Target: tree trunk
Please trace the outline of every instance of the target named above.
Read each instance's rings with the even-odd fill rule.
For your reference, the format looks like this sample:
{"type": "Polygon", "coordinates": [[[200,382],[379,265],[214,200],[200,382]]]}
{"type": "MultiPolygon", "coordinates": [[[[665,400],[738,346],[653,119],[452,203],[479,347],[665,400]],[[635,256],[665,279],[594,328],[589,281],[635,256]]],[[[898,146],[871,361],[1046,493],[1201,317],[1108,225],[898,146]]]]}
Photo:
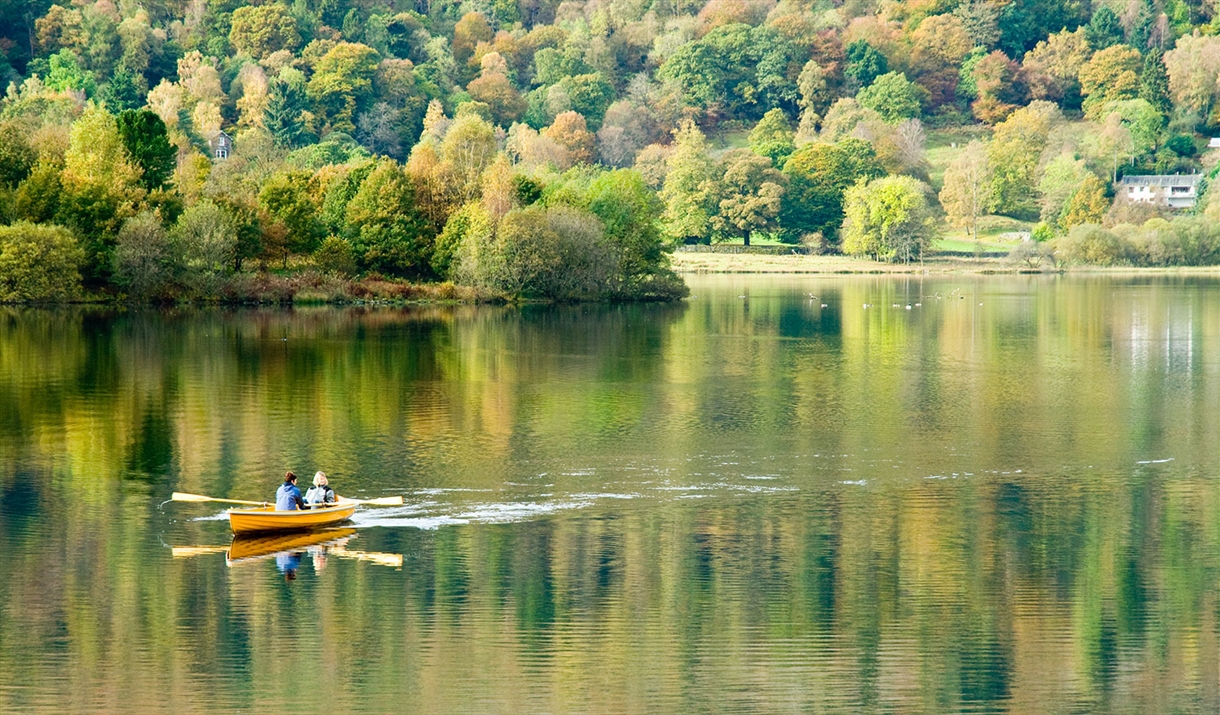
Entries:
{"type": "Polygon", "coordinates": [[[744,235],[744,246],[750,246],[750,240],[751,232],[745,232],[744,235]]]}

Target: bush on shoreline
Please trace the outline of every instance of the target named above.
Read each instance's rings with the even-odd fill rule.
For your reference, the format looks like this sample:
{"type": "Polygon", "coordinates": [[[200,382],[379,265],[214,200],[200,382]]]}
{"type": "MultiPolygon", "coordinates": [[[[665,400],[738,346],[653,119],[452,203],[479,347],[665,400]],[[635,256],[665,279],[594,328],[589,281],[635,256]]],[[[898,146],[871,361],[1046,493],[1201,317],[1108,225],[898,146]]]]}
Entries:
{"type": "Polygon", "coordinates": [[[1074,227],[1065,235],[1055,241],[1056,257],[1063,263],[1104,266],[1126,265],[1142,267],[1175,267],[1220,265],[1220,225],[1202,216],[1181,216],[1173,219],[1153,218],[1141,225],[1121,224],[1109,229],[1093,224],[1084,224],[1074,227]]]}

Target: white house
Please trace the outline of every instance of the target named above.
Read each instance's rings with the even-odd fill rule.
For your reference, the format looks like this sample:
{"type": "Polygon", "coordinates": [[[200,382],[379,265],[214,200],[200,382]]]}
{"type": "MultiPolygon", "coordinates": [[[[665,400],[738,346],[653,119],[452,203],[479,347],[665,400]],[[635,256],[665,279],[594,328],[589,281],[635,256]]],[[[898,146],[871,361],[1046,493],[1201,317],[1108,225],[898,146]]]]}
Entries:
{"type": "Polygon", "coordinates": [[[1182,175],[1126,175],[1120,180],[1116,189],[1116,198],[1130,202],[1152,204],[1176,209],[1193,207],[1198,197],[1198,189],[1203,174],[1186,174],[1182,175]]]}

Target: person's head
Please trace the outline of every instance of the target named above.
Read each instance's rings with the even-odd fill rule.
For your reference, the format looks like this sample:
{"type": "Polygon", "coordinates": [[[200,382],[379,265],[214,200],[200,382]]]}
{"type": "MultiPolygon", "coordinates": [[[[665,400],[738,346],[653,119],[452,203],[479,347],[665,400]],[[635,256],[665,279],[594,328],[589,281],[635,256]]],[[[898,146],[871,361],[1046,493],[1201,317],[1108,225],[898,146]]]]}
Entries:
{"type": "Polygon", "coordinates": [[[295,483],[297,479],[296,475],[292,471],[287,471],[284,477],[284,483],[295,483]]]}
{"type": "Polygon", "coordinates": [[[313,486],[328,486],[328,480],[326,475],[323,471],[318,471],[315,475],[313,479],[313,486]]]}

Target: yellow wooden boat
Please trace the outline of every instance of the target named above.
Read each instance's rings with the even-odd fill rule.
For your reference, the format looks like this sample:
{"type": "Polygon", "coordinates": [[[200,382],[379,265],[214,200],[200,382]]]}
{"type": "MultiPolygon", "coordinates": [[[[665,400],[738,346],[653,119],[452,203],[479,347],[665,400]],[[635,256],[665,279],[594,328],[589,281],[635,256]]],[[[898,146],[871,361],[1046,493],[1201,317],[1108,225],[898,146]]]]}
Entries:
{"type": "Polygon", "coordinates": [[[246,509],[233,509],[228,511],[231,529],[234,534],[239,534],[316,529],[341,523],[351,518],[357,508],[357,504],[340,502],[334,506],[304,510],[277,511],[272,505],[246,509]]]}

